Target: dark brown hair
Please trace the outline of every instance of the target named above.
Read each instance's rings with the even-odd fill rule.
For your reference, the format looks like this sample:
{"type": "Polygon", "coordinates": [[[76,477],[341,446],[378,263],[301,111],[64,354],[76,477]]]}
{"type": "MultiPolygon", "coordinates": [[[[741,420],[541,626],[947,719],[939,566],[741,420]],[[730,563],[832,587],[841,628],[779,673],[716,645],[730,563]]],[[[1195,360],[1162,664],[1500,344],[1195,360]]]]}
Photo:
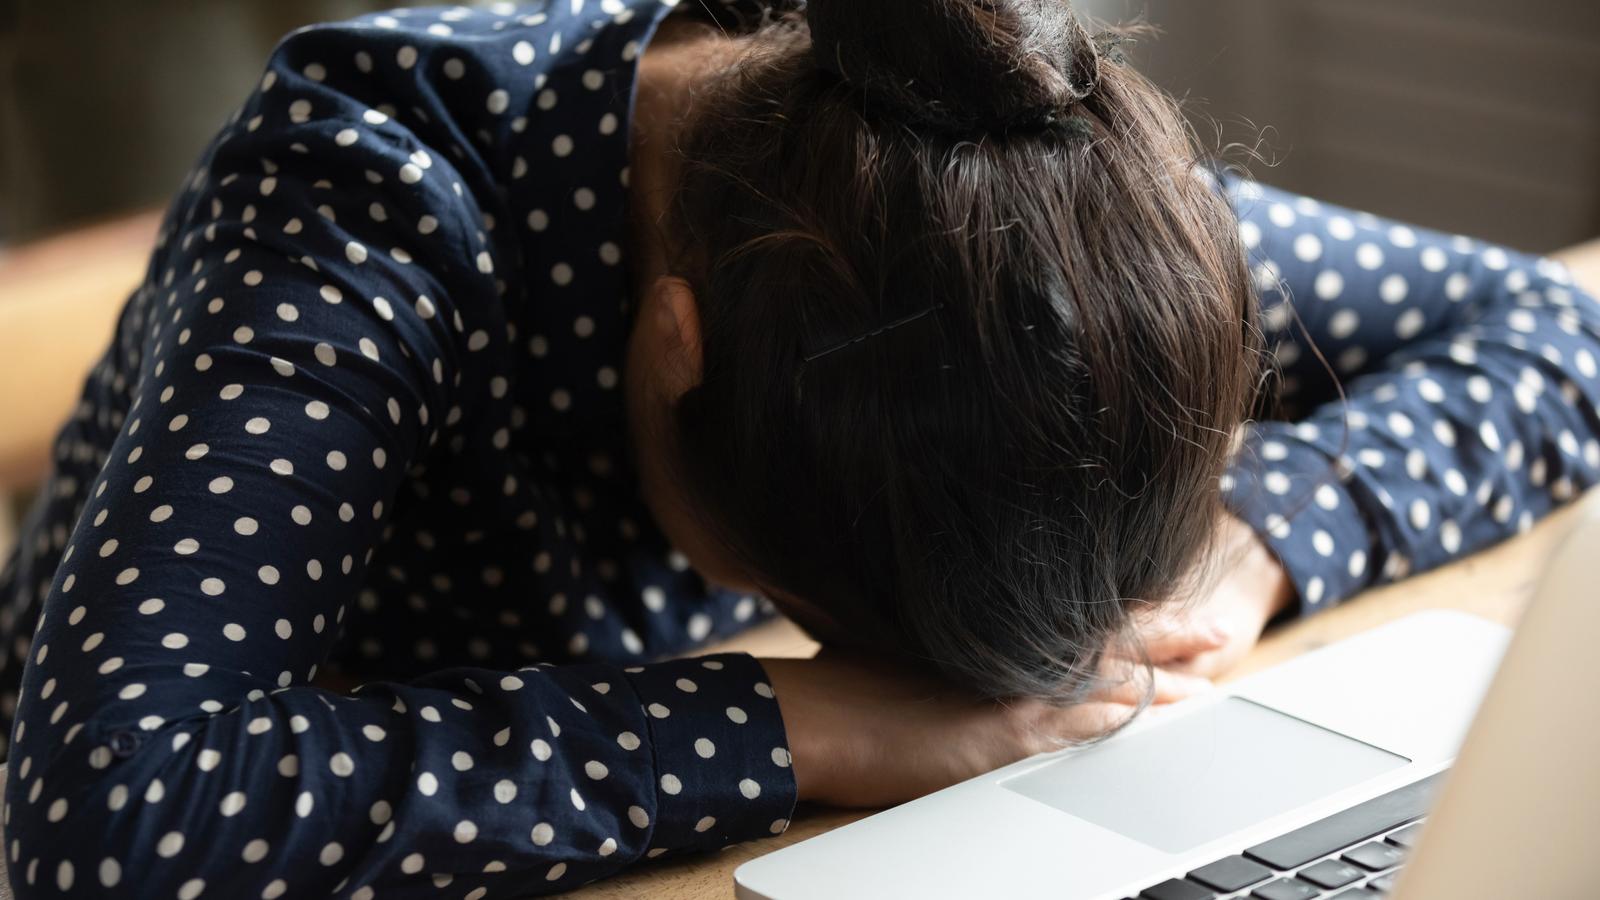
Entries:
{"type": "Polygon", "coordinates": [[[675,408],[672,459],[703,519],[773,595],[827,611],[853,641],[902,652],[987,695],[1070,700],[1082,690],[1108,641],[1127,633],[1131,601],[1170,598],[1201,559],[1222,513],[1217,482],[1251,400],[1260,357],[1252,291],[1230,208],[1196,166],[1196,146],[1171,100],[1115,56],[1113,35],[1092,36],[1058,0],[817,0],[761,24],[740,60],[704,85],[681,139],[684,172],[672,210],[680,273],[695,287],[701,316],[704,378],[675,408]]]}

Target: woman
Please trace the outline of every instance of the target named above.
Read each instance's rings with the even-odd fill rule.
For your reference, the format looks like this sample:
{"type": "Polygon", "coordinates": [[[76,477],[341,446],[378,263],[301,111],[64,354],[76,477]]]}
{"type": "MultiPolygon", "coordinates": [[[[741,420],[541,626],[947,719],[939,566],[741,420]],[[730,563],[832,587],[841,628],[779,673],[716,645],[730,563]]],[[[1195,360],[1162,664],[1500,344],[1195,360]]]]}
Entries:
{"type": "Polygon", "coordinates": [[[299,31],[276,48],[260,86],[208,149],[171,209],[150,269],[57,445],[56,471],[0,584],[15,707],[6,798],[6,855],[18,896],[513,896],[563,890],[647,858],[783,831],[795,799],[889,803],[1124,721],[1145,701],[1182,698],[1249,648],[1270,616],[1300,614],[1485,545],[1525,526],[1600,475],[1595,358],[1600,310],[1550,263],[1345,212],[1199,169],[1173,106],[1055,3],[814,2],[808,11],[681,10],[658,0],[398,12],[299,31]],[[837,649],[818,660],[758,662],[740,653],[662,662],[765,615],[761,593],[837,649]],[[1263,330],[1282,377],[1258,390],[1263,330]],[[1121,663],[1149,659],[1154,679],[1128,679],[1121,663]]]}

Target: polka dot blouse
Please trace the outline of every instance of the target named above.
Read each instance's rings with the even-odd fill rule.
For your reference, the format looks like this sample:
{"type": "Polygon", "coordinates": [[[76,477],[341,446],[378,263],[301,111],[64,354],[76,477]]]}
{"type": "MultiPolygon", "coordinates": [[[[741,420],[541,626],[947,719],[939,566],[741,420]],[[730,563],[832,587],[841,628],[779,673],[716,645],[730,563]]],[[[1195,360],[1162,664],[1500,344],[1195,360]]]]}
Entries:
{"type": "Polygon", "coordinates": [[[511,897],[567,889],[645,858],[782,832],[796,797],[777,703],[759,664],[744,654],[650,663],[737,630],[765,614],[757,600],[709,590],[651,522],[631,477],[620,386],[630,287],[622,257],[631,92],[640,49],[671,5],[653,0],[545,5],[399,12],[297,31],[278,46],[257,89],[209,147],[169,211],[145,284],[132,298],[58,445],[54,474],[0,583],[10,741],[6,853],[19,896],[258,897],[511,897]],[[329,666],[370,683],[351,697],[310,685],[329,666]]]}
{"type": "Polygon", "coordinates": [[[1228,175],[1220,183],[1235,205],[1262,304],[1263,326],[1281,371],[1277,394],[1282,418],[1253,424],[1223,485],[1227,501],[1274,549],[1298,589],[1300,612],[1312,612],[1366,588],[1425,570],[1529,528],[1538,518],[1600,481],[1600,307],[1559,264],[1462,237],[1418,229],[1298,197],[1228,175]]]}
{"type": "MultiPolygon", "coordinates": [[[[636,497],[619,386],[630,306],[623,248],[628,126],[636,59],[670,5],[666,0],[566,0],[545,5],[400,11],[296,31],[275,49],[259,87],[214,139],[169,209],[150,268],[57,443],[54,471],[0,580],[0,712],[11,722],[4,851],[18,896],[508,898],[568,889],[639,861],[783,831],[796,797],[778,704],[758,662],[740,653],[662,662],[769,614],[764,602],[709,589],[667,543],[636,497]],[[329,670],[368,682],[348,696],[312,684],[329,670]]],[[[1224,486],[1230,501],[1282,555],[1309,610],[1504,537],[1595,480],[1600,309],[1554,265],[1467,240],[1423,233],[1225,177],[1219,183],[1237,205],[1279,362],[1284,420],[1258,423],[1224,486]],[[1350,398],[1342,405],[1316,351],[1330,358],[1350,398]]]]}

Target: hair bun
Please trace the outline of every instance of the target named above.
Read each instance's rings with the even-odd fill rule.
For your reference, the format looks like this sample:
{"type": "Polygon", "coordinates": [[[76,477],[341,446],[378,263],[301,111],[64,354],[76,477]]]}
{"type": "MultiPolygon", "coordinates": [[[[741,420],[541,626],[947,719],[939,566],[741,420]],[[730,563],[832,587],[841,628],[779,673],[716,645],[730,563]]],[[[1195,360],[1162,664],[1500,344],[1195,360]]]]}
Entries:
{"type": "Polygon", "coordinates": [[[1065,0],[809,0],[806,10],[816,64],[858,88],[870,106],[913,124],[957,132],[1002,131],[1011,128],[1045,127],[1061,122],[1065,111],[1094,92],[1100,77],[1100,54],[1095,42],[1065,0]]]}

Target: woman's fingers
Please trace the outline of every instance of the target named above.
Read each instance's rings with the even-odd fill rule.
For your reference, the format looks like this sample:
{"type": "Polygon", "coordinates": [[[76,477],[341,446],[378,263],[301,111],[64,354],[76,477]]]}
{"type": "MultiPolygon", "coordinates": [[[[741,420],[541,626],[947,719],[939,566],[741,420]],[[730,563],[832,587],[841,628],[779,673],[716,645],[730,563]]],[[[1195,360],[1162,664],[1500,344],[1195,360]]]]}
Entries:
{"type": "Polygon", "coordinates": [[[1192,659],[1205,653],[1217,650],[1227,645],[1228,637],[1226,632],[1210,625],[1197,625],[1181,631],[1167,632],[1148,641],[1145,649],[1152,664],[1160,666],[1192,659]]]}
{"type": "Polygon", "coordinates": [[[1160,610],[1140,619],[1136,627],[1133,641],[1125,641],[1113,650],[1113,656],[1122,659],[1146,660],[1157,666],[1164,666],[1186,660],[1224,647],[1230,639],[1229,629],[1214,617],[1192,613],[1184,608],[1160,610]]]}
{"type": "Polygon", "coordinates": [[[1091,740],[1107,734],[1127,724],[1139,710],[1136,706],[1121,703],[1091,701],[1069,707],[1054,710],[1040,721],[1041,730],[1040,741],[1032,752],[1048,752],[1064,748],[1074,743],[1091,740]]]}
{"type": "MultiPolygon", "coordinates": [[[[1067,707],[1051,708],[1039,715],[1030,716],[1034,733],[1029,754],[1063,749],[1073,744],[1103,736],[1129,723],[1138,713],[1146,692],[1151,686],[1151,675],[1106,685],[1082,702],[1067,707]]],[[[1153,671],[1156,704],[1175,702],[1214,689],[1209,680],[1158,670],[1153,671]]]]}
{"type": "Polygon", "coordinates": [[[1178,674],[1209,679],[1214,678],[1227,672],[1237,660],[1237,655],[1230,647],[1225,647],[1201,653],[1182,659],[1170,661],[1162,666],[1168,671],[1178,674]]]}
{"type": "Polygon", "coordinates": [[[1089,697],[1091,702],[1106,702],[1137,706],[1153,690],[1152,702],[1159,704],[1175,702],[1213,690],[1215,686],[1206,678],[1162,668],[1154,668],[1127,662],[1103,674],[1102,683],[1089,697]]]}

